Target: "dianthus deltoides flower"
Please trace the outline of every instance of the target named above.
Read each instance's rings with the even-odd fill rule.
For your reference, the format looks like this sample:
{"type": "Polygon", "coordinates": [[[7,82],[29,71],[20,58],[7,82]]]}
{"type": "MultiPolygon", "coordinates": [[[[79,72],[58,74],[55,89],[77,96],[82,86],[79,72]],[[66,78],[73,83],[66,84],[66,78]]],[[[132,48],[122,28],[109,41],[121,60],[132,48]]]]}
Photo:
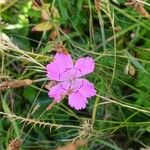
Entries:
{"type": "Polygon", "coordinates": [[[64,97],[64,96],[68,95],[69,99],[68,102],[70,106],[76,108],[74,109],[79,110],[85,108],[87,103],[87,98],[89,98],[95,95],[96,94],[96,90],[94,88],[93,84],[88,81],[88,80],[83,78],[84,76],[94,71],[95,65],[94,60],[90,57],[86,57],[80,58],[74,63],[72,58],[70,54],[58,53],[56,53],[55,57],[54,55],[54,60],[46,66],[47,73],[47,77],[51,80],[53,80],[57,82],[57,84],[49,89],[49,94],[48,92],[49,97],[53,98],[55,100],[53,101],[60,102],[64,97]]]}

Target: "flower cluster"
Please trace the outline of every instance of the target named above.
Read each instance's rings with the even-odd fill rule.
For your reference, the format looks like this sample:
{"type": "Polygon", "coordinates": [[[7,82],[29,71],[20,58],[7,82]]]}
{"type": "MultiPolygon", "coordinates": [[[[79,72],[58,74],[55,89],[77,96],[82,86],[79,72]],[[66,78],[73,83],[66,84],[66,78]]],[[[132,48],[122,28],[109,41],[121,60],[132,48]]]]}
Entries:
{"type": "Polygon", "coordinates": [[[91,83],[86,79],[83,78],[83,76],[88,74],[94,71],[95,65],[94,60],[90,57],[86,57],[80,58],[74,63],[72,58],[70,54],[56,53],[55,57],[54,55],[54,60],[46,66],[47,73],[47,77],[51,80],[53,80],[57,82],[57,84],[49,89],[49,94],[48,92],[49,97],[53,98],[55,100],[53,101],[60,102],[64,97],[64,96],[68,95],[69,98],[68,103],[71,107],[73,107],[77,110],[79,110],[85,108],[87,103],[87,98],[89,98],[93,96],[95,96],[96,92],[92,83],[91,83]]]}

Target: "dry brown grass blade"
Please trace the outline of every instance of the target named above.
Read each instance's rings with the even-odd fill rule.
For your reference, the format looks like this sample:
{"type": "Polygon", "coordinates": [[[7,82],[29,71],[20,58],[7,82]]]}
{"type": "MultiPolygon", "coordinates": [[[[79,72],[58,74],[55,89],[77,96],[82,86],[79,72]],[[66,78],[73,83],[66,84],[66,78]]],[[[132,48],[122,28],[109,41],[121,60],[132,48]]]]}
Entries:
{"type": "Polygon", "coordinates": [[[49,82],[45,85],[46,90],[47,89],[48,90],[55,85],[56,85],[56,82],[55,81],[51,81],[49,82]]]}
{"type": "Polygon", "coordinates": [[[97,11],[100,11],[101,9],[101,0],[95,0],[94,3],[95,1],[95,6],[97,11]]]}
{"type": "Polygon", "coordinates": [[[29,79],[24,79],[26,80],[19,80],[11,81],[7,81],[0,83],[0,91],[3,90],[5,90],[11,88],[18,88],[24,86],[30,85],[34,82],[33,81],[29,79]]]}
{"type": "Polygon", "coordinates": [[[56,51],[60,53],[67,54],[65,55],[69,54],[68,50],[66,49],[65,45],[61,44],[63,43],[58,43],[55,48],[56,51]]]}
{"type": "Polygon", "coordinates": [[[52,108],[56,103],[54,100],[46,109],[47,110],[51,110],[52,108]]]}
{"type": "Polygon", "coordinates": [[[21,148],[22,140],[20,139],[15,139],[11,141],[10,140],[9,146],[8,144],[7,150],[19,150],[20,146],[21,148]]]}
{"type": "MultiPolygon", "coordinates": [[[[150,14],[146,11],[144,7],[144,3],[140,2],[141,1],[133,0],[127,0],[127,1],[126,5],[129,6],[133,7],[138,13],[147,18],[150,18],[150,14]]],[[[143,1],[144,2],[144,0],[140,0],[143,1]]]]}

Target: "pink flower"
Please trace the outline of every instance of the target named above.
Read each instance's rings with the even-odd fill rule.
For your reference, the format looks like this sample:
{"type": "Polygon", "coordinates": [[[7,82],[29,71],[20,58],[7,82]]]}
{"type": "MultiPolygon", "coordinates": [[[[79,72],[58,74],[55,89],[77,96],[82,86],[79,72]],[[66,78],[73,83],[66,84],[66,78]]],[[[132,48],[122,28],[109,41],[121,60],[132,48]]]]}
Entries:
{"type": "Polygon", "coordinates": [[[46,66],[47,73],[47,77],[51,80],[57,81],[57,84],[49,89],[49,94],[48,92],[49,97],[54,98],[54,101],[59,102],[60,102],[63,97],[67,95],[68,95],[69,99],[68,102],[71,107],[73,107],[78,110],[81,109],[85,108],[87,103],[87,98],[89,98],[95,95],[96,94],[96,90],[94,88],[93,84],[91,83],[87,80],[83,78],[81,78],[85,75],[90,73],[94,71],[95,64],[93,59],[91,57],[79,58],[76,62],[75,64],[74,64],[70,54],[57,53],[54,58],[53,62],[52,62],[46,66]]]}

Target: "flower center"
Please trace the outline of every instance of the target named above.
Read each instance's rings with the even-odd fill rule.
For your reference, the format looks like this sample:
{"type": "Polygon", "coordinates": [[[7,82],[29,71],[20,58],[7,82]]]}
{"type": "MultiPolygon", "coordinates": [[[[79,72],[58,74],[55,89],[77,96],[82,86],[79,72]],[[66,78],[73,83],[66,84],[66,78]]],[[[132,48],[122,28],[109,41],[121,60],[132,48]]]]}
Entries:
{"type": "Polygon", "coordinates": [[[78,76],[81,74],[80,70],[79,70],[75,68],[70,68],[66,69],[60,76],[61,81],[62,80],[61,82],[66,82],[66,87],[62,86],[62,88],[66,90],[70,93],[75,92],[79,89],[81,85],[77,82],[79,78],[78,76]]]}
{"type": "Polygon", "coordinates": [[[70,85],[73,85],[75,82],[77,78],[75,75],[71,75],[73,76],[70,76],[68,80],[70,85]]]}

